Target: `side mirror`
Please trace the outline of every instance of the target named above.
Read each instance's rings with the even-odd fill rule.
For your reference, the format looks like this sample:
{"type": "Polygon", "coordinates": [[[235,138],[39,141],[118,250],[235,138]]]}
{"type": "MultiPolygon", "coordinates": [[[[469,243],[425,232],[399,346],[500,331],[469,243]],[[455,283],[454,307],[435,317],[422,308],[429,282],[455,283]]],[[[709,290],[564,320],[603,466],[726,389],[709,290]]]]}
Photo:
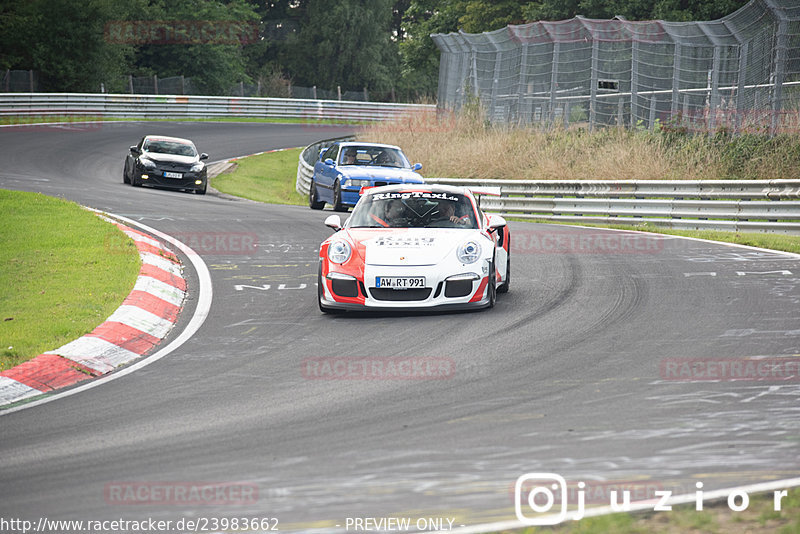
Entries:
{"type": "Polygon", "coordinates": [[[326,158],[324,161],[325,164],[329,166],[333,166],[334,165],[334,161],[330,158],[326,158]]]}
{"type": "Polygon", "coordinates": [[[141,154],[141,150],[136,146],[131,146],[130,148],[130,152],[139,155],[137,154],[141,154]]]}
{"type": "Polygon", "coordinates": [[[421,163],[416,163],[412,166],[412,170],[417,171],[423,168],[421,163]]]}
{"type": "Polygon", "coordinates": [[[199,157],[200,160],[205,160],[209,157],[207,153],[201,153],[199,157]]]}
{"type": "Polygon", "coordinates": [[[340,215],[330,215],[325,220],[324,224],[329,227],[335,231],[338,231],[342,229],[340,215]]]}
{"type": "Polygon", "coordinates": [[[502,216],[494,214],[488,214],[488,231],[493,232],[500,228],[505,227],[507,224],[506,220],[502,216]]]}

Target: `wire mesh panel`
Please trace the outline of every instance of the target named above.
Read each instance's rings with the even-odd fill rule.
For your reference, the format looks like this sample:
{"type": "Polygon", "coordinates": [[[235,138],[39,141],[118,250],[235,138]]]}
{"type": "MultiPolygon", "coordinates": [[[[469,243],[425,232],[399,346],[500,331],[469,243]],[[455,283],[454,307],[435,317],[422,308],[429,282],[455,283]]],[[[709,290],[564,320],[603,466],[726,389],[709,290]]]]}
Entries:
{"type": "Polygon", "coordinates": [[[438,107],[456,111],[472,102],[481,102],[489,120],[500,123],[537,124],[547,127],[583,124],[590,128],[614,125],[643,128],[668,127],[687,131],[712,132],[722,129],[733,132],[800,132],[800,7],[795,0],[753,0],[743,8],[719,20],[701,22],[631,21],[622,18],[599,20],[578,17],[563,21],[512,25],[492,32],[435,34],[431,35],[441,53],[438,107]]]}

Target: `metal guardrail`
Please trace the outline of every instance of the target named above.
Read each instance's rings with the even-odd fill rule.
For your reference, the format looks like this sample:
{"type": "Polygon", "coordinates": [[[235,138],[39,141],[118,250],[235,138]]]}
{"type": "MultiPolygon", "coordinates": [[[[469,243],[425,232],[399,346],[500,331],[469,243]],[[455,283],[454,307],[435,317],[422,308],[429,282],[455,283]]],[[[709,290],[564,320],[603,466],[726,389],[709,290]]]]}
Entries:
{"type": "MultiPolygon", "coordinates": [[[[482,197],[481,204],[483,209],[514,218],[576,223],[635,224],[649,223],[664,228],[699,230],[716,230],[740,232],[766,232],[800,235],[800,180],[722,181],[587,181],[571,180],[567,181],[477,180],[446,178],[426,178],[426,182],[462,186],[498,186],[502,192],[500,197],[482,197]]],[[[320,149],[339,139],[322,140],[306,147],[299,157],[296,190],[302,195],[307,196],[314,165],[320,149]]]]}
{"type": "Polygon", "coordinates": [[[633,224],[651,223],[656,226],[677,229],[734,231],[743,232],[767,232],[800,235],[800,180],[674,181],[559,181],[475,180],[444,178],[426,178],[426,182],[464,186],[490,185],[501,187],[501,197],[484,197],[481,202],[483,209],[514,218],[576,223],[633,224]]]}
{"type": "Polygon", "coordinates": [[[378,121],[392,119],[407,111],[426,109],[434,110],[436,106],[428,105],[349,101],[235,97],[142,95],[118,94],[60,93],[0,93],[0,117],[27,116],[77,116],[143,118],[214,118],[224,117],[309,119],[353,121],[378,121]]]}

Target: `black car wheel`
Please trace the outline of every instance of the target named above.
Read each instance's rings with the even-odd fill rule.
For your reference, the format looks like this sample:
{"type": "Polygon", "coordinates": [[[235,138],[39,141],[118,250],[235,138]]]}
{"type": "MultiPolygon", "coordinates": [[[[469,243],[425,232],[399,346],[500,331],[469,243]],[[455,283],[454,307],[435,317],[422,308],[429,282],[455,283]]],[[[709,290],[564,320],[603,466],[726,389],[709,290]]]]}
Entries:
{"type": "Polygon", "coordinates": [[[124,165],[123,170],[123,183],[126,184],[130,184],[130,179],[128,178],[127,169],[127,165],[124,165]]]}
{"type": "Polygon", "coordinates": [[[317,200],[317,194],[315,182],[314,183],[313,178],[309,190],[309,208],[316,210],[320,210],[324,208],[325,202],[317,200]]]}
{"type": "Polygon", "coordinates": [[[492,308],[495,306],[497,290],[496,287],[496,274],[494,264],[494,260],[489,266],[489,274],[488,291],[489,301],[486,308],[492,308]]]}
{"type": "Polygon", "coordinates": [[[334,195],[333,210],[340,212],[344,212],[348,211],[348,208],[342,205],[341,194],[341,187],[340,182],[341,181],[337,180],[334,186],[334,195]]]}
{"type": "Polygon", "coordinates": [[[501,286],[497,288],[497,293],[503,294],[508,292],[510,288],[510,271],[511,267],[510,254],[510,238],[508,237],[506,238],[509,239],[508,246],[508,250],[506,272],[506,280],[501,286]]]}
{"type": "Polygon", "coordinates": [[[196,194],[201,195],[205,195],[207,191],[207,183],[204,183],[201,189],[196,189],[195,192],[196,194]]]}

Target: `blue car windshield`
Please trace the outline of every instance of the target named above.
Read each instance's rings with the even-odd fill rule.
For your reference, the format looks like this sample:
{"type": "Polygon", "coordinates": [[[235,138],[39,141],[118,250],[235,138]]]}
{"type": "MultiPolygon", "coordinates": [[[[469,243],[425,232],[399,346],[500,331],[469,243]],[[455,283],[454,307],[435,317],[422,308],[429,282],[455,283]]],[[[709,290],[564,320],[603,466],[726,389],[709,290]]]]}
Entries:
{"type": "Polygon", "coordinates": [[[396,148],[376,146],[365,146],[349,145],[342,148],[339,160],[339,165],[353,165],[376,166],[400,168],[409,168],[410,165],[402,152],[396,148]]]}
{"type": "Polygon", "coordinates": [[[470,200],[465,196],[460,194],[419,191],[411,192],[398,192],[376,193],[362,197],[354,209],[348,224],[348,228],[449,228],[478,229],[475,211],[470,200]]]}

